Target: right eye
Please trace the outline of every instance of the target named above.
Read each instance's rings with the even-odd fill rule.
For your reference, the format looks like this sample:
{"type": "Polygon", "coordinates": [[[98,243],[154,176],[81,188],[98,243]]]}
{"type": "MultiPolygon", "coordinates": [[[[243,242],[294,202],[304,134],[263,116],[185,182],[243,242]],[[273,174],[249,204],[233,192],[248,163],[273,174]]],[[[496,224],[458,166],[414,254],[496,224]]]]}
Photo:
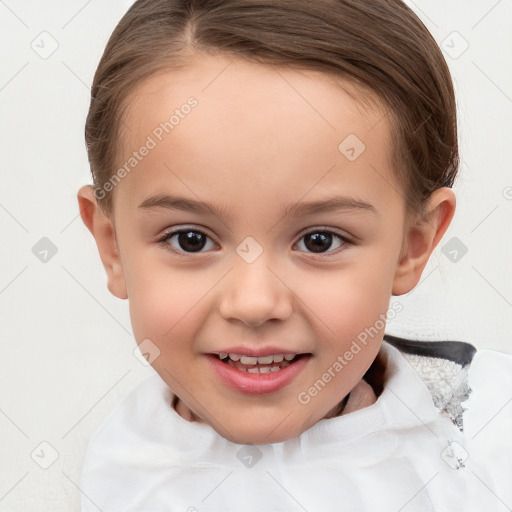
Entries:
{"type": "Polygon", "coordinates": [[[181,229],[167,232],[157,243],[164,245],[165,249],[175,253],[201,253],[206,246],[208,251],[216,247],[216,244],[204,233],[198,230],[192,229],[181,229]]]}

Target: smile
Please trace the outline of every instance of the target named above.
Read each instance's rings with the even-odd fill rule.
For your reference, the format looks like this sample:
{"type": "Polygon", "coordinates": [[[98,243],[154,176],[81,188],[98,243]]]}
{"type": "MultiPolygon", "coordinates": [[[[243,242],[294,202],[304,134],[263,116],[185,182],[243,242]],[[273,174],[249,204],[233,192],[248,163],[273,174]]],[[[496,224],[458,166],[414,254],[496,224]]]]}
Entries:
{"type": "Polygon", "coordinates": [[[236,369],[242,372],[251,373],[272,373],[277,372],[288,366],[305,354],[278,354],[256,357],[232,353],[219,353],[217,357],[223,362],[236,369]]]}
{"type": "Polygon", "coordinates": [[[215,354],[206,354],[214,372],[223,383],[235,391],[253,395],[258,395],[276,392],[290,384],[305,368],[313,354],[308,353],[296,354],[281,353],[262,356],[250,356],[234,353],[217,353],[215,354]]]}

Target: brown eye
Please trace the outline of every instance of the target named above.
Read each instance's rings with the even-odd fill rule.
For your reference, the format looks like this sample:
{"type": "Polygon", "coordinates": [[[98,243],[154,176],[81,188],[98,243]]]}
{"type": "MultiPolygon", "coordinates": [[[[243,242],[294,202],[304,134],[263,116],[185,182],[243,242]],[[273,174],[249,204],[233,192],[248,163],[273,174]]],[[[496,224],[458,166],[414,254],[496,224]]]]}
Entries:
{"type": "Polygon", "coordinates": [[[320,253],[328,250],[332,243],[332,235],[324,233],[317,233],[313,234],[304,236],[304,245],[312,252],[320,253]]]}
{"type": "Polygon", "coordinates": [[[187,252],[197,252],[203,249],[206,244],[206,237],[202,233],[191,231],[186,232],[182,232],[177,235],[177,240],[179,245],[181,249],[187,252]]]}
{"type": "Polygon", "coordinates": [[[339,248],[347,242],[345,238],[338,234],[328,231],[318,231],[314,232],[311,232],[303,236],[297,245],[300,250],[317,254],[331,252],[339,248]]]}
{"type": "Polygon", "coordinates": [[[160,242],[168,245],[173,252],[184,253],[197,253],[203,251],[204,248],[210,249],[215,247],[215,245],[206,234],[196,230],[187,229],[185,230],[180,230],[171,232],[165,235],[165,236],[160,242]]]}

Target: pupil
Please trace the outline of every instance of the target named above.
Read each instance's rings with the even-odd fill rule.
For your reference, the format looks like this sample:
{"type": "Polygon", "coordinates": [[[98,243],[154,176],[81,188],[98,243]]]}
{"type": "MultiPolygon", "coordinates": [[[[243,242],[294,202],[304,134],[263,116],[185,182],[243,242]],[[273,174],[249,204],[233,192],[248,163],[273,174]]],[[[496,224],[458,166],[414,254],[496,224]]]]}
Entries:
{"type": "Polygon", "coordinates": [[[313,252],[319,253],[324,251],[328,249],[332,243],[332,235],[327,233],[316,233],[311,235],[307,235],[305,239],[305,244],[308,249],[313,252]]]}
{"type": "Polygon", "coordinates": [[[206,240],[205,236],[200,233],[191,231],[189,232],[185,232],[179,233],[178,238],[179,244],[182,249],[188,252],[196,252],[201,250],[205,246],[206,240]]]}

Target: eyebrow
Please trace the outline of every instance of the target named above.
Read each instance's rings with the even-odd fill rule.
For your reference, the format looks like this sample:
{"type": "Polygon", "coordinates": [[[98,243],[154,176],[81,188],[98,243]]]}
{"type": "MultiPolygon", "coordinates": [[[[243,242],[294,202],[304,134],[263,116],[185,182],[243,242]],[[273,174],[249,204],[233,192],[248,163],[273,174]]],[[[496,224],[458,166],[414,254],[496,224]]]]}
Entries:
{"type": "Polygon", "coordinates": [[[221,218],[229,216],[225,207],[218,207],[205,202],[182,197],[163,194],[159,194],[147,198],[137,207],[144,210],[159,209],[157,208],[175,210],[189,212],[206,215],[211,214],[221,218]]]}
{"type": "MultiPolygon", "coordinates": [[[[367,211],[376,214],[376,210],[374,206],[367,202],[348,197],[336,196],[324,200],[305,202],[301,202],[290,205],[284,209],[282,216],[300,217],[319,213],[343,210],[348,211],[367,211]]],[[[145,210],[157,209],[159,208],[189,212],[206,215],[214,215],[220,218],[229,218],[228,209],[224,206],[218,206],[201,201],[182,197],[163,194],[159,194],[147,198],[140,203],[138,208],[145,210]]]]}
{"type": "Polygon", "coordinates": [[[374,206],[367,202],[348,197],[336,196],[325,200],[306,202],[300,202],[286,208],[283,213],[283,216],[288,216],[297,217],[310,215],[318,213],[328,212],[342,210],[359,210],[368,211],[377,214],[376,210],[374,206]]]}

